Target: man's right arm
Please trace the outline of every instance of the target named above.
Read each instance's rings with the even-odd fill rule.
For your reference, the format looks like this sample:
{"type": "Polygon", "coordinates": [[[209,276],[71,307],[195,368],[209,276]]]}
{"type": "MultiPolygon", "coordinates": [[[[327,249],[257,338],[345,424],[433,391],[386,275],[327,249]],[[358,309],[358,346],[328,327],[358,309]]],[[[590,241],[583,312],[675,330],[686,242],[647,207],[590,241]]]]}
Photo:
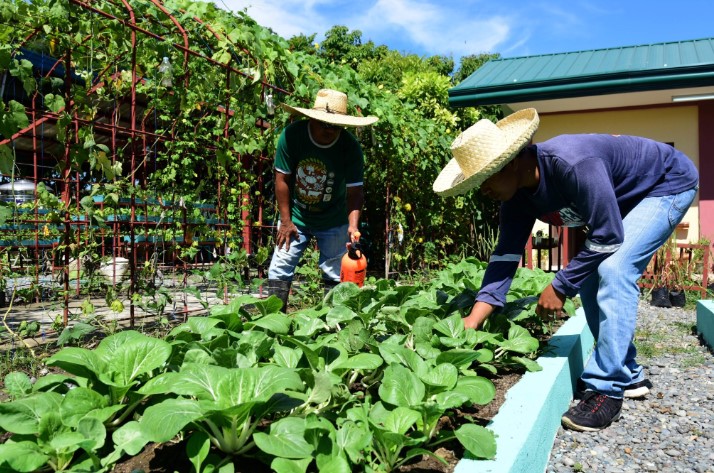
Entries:
{"type": "Polygon", "coordinates": [[[275,191],[280,217],[280,225],[277,232],[276,239],[276,245],[279,250],[283,246],[288,250],[292,237],[297,239],[298,235],[297,229],[292,221],[290,207],[290,183],[291,175],[275,170],[275,191]]]}
{"type": "Polygon", "coordinates": [[[518,266],[531,231],[536,219],[521,211],[518,205],[511,202],[507,202],[501,205],[500,213],[499,240],[494,252],[491,256],[483,279],[482,285],[470,314],[464,320],[465,328],[478,328],[496,309],[505,306],[506,296],[518,266]]]}

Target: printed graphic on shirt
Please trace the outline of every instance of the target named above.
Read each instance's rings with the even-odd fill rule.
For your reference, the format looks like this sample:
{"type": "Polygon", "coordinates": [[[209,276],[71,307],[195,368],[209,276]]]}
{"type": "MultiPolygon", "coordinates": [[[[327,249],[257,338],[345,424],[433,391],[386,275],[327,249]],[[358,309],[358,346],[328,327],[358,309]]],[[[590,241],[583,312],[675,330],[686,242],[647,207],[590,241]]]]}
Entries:
{"type": "Polygon", "coordinates": [[[564,227],[581,227],[586,225],[586,223],[582,217],[574,207],[565,207],[557,211],[541,215],[539,220],[552,225],[564,227]]]}
{"type": "Polygon", "coordinates": [[[321,160],[311,158],[300,162],[296,172],[296,196],[299,201],[306,204],[315,204],[324,201],[331,201],[334,181],[334,173],[328,173],[325,165],[321,160]]]}

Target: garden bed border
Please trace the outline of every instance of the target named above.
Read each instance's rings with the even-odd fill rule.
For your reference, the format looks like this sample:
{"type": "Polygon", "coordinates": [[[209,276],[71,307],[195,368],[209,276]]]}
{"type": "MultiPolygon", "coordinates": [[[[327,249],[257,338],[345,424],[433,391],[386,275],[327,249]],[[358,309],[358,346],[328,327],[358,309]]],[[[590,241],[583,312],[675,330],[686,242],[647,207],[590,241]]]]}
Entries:
{"type": "Polygon", "coordinates": [[[487,427],[495,433],[497,445],[496,459],[486,461],[467,458],[461,459],[456,466],[455,473],[529,473],[545,471],[554,440],[559,427],[562,413],[566,411],[573,397],[575,385],[594,346],[594,339],[586,324],[584,312],[581,307],[573,317],[566,321],[551,339],[549,352],[537,359],[543,371],[526,373],[507,393],[505,402],[487,427]]]}
{"type": "Polygon", "coordinates": [[[710,349],[714,350],[714,300],[698,300],[696,310],[697,319],[696,324],[698,333],[709,347],[710,349]]]}

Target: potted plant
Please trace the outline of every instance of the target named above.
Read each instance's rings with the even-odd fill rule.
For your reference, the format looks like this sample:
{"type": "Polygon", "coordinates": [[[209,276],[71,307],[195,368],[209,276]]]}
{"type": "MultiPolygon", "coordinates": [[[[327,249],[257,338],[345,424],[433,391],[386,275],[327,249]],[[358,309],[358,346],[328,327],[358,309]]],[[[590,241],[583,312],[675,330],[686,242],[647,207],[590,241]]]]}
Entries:
{"type": "Polygon", "coordinates": [[[695,262],[691,249],[681,252],[677,252],[676,235],[674,234],[657,251],[654,258],[653,283],[651,295],[651,305],[658,307],[684,307],[686,303],[686,294],[684,288],[691,284],[691,272],[695,262]]]}
{"type": "Polygon", "coordinates": [[[688,279],[688,264],[684,258],[673,258],[670,262],[670,280],[668,285],[669,295],[669,300],[672,307],[684,307],[686,303],[686,294],[684,290],[685,281],[688,279]]]}
{"type": "Polygon", "coordinates": [[[670,287],[673,282],[673,276],[670,262],[673,253],[673,249],[676,245],[675,235],[673,233],[669,238],[656,252],[652,259],[651,266],[652,284],[650,304],[656,307],[663,307],[667,308],[672,307],[670,299],[670,287]]]}
{"type": "Polygon", "coordinates": [[[559,243],[559,237],[557,236],[544,235],[543,230],[538,230],[532,237],[532,245],[533,249],[549,249],[556,248],[559,243]]]}

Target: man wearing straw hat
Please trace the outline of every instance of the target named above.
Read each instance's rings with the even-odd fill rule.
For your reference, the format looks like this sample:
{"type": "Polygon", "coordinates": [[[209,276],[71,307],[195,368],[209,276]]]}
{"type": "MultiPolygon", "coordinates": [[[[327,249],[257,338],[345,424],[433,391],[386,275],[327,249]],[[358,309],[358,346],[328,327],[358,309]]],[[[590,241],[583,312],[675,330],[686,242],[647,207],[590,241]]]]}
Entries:
{"type": "Polygon", "coordinates": [[[651,385],[635,358],[636,350],[633,344],[639,296],[638,280],[655,251],[666,241],[693,201],[698,187],[698,172],[690,159],[672,146],[640,137],[597,134],[562,135],[538,144],[529,144],[540,122],[535,109],[525,109],[512,114],[495,124],[487,120],[481,120],[458,136],[451,146],[453,157],[434,182],[434,191],[443,196],[457,195],[478,187],[483,195],[501,202],[498,243],[491,257],[473,308],[464,321],[466,328],[478,328],[491,313],[504,305],[507,293],[536,219],[563,226],[586,226],[587,239],[583,247],[542,292],[535,312],[543,318],[561,316],[565,298],[580,295],[588,325],[597,340],[596,347],[579,381],[586,389],[580,403],[563,414],[562,422],[565,427],[582,431],[599,431],[619,419],[623,397],[638,398],[647,394],[651,385]]]}
{"type": "Polygon", "coordinates": [[[268,274],[268,292],[281,298],[285,313],[291,284],[297,264],[312,238],[316,239],[320,252],[319,263],[326,292],[339,283],[341,260],[345,252],[345,245],[357,230],[363,201],[363,156],[360,144],[345,128],[371,125],[377,121],[376,117],[360,117],[347,114],[347,95],[336,90],[322,89],[317,94],[313,108],[309,109],[282,105],[291,113],[308,117],[286,127],[279,138],[275,159],[275,191],[280,217],[276,238],[276,244],[268,274]]]}

